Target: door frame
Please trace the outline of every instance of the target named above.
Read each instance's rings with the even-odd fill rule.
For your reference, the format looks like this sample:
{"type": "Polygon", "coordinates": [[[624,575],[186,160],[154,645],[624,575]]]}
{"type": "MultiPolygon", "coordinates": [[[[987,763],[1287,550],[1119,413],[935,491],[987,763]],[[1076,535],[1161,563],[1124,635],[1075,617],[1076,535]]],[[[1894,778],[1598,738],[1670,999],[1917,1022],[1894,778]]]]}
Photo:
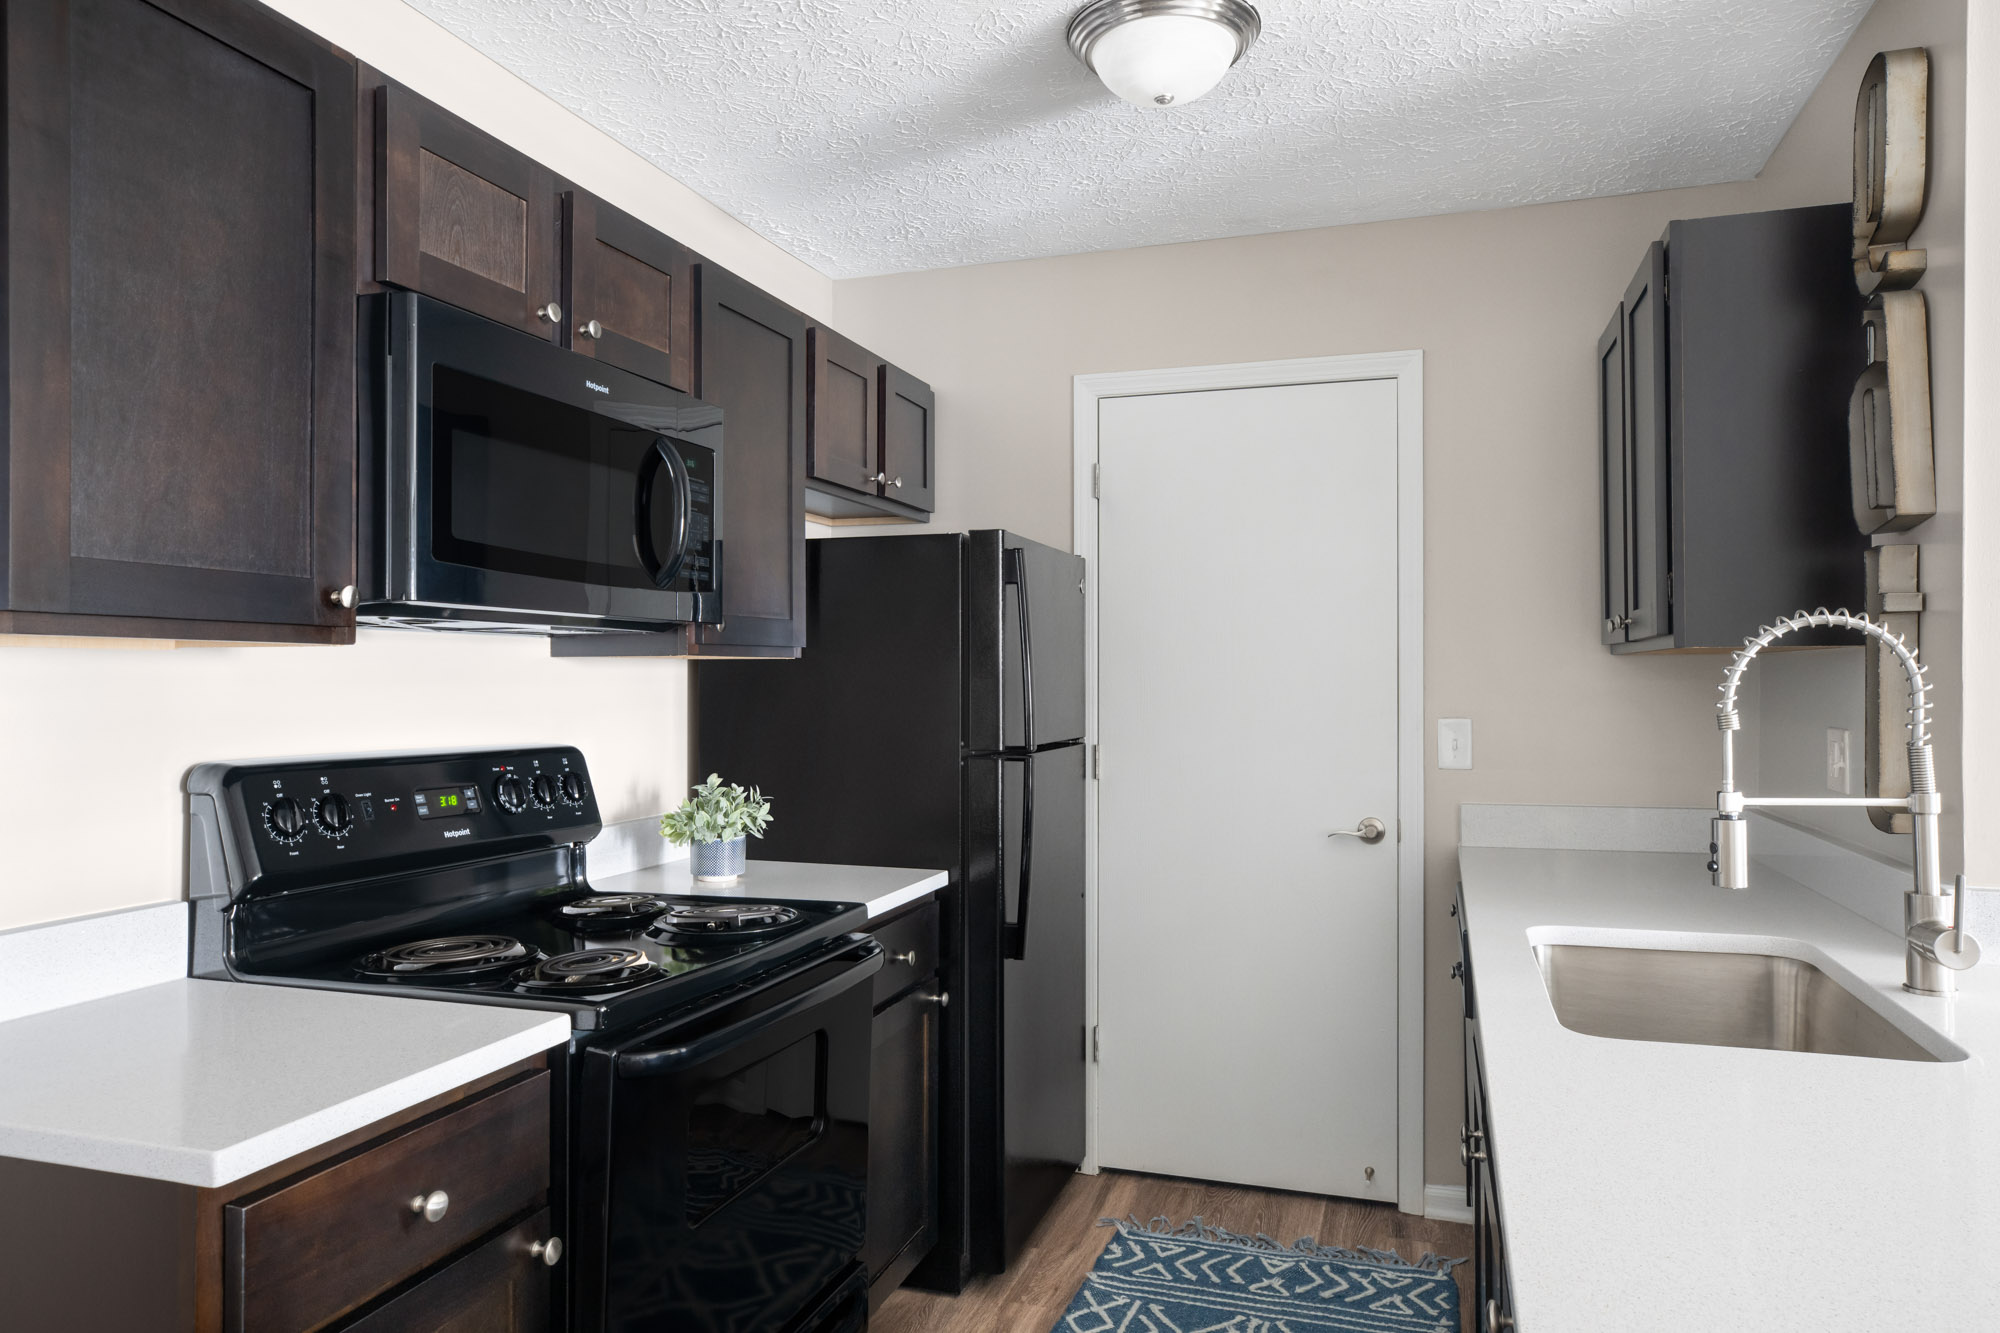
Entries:
{"type": "MultiPolygon", "coordinates": [[[[1105,398],[1365,380],[1393,380],[1397,387],[1397,821],[1397,1132],[1398,1207],[1403,1213],[1424,1213],[1424,892],[1423,717],[1423,352],[1403,351],[1073,376],[1073,548],[1086,559],[1086,738],[1091,745],[1090,781],[1086,785],[1086,1017],[1094,1037],[1099,1017],[1098,925],[1099,921],[1097,738],[1098,732],[1098,591],[1099,523],[1095,480],[1099,458],[1099,405],[1105,398]]],[[[1083,1171],[1098,1172],[1098,1065],[1094,1055],[1086,1067],[1086,1155],[1083,1171]]]]}

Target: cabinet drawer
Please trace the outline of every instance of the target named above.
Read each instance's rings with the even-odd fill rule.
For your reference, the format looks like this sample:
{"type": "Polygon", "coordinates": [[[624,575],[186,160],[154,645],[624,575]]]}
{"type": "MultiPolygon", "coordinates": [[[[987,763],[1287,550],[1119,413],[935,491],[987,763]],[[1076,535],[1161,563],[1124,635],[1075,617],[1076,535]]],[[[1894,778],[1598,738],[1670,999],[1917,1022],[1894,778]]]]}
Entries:
{"type": "Polygon", "coordinates": [[[551,1230],[550,1214],[546,1209],[444,1268],[348,1326],[342,1333],[546,1333],[550,1326],[551,1270],[534,1246],[547,1244],[551,1230]]]}
{"type": "Polygon", "coordinates": [[[224,1220],[226,1326],[241,1333],[288,1333],[319,1328],[510,1219],[545,1202],[549,1179],[549,1074],[531,1074],[409,1125],[334,1162],[227,1205],[224,1220]],[[441,1190],[447,1200],[443,1214],[432,1221],[411,1204],[441,1190]]]}
{"type": "Polygon", "coordinates": [[[937,904],[933,898],[870,930],[884,951],[885,964],[874,980],[874,1005],[879,1006],[937,972],[939,952],[939,924],[937,904]]]}

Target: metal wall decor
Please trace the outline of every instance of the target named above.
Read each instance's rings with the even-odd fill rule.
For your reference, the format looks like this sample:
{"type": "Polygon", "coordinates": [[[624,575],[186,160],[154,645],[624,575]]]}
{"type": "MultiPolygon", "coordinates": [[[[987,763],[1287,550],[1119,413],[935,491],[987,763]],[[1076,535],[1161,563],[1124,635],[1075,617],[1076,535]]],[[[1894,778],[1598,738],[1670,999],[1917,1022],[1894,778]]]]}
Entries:
{"type": "Polygon", "coordinates": [[[1922,276],[1926,265],[1925,251],[1904,248],[1923,216],[1927,186],[1927,151],[1929,58],[1924,47],[1878,53],[1865,72],[1857,99],[1854,126],[1854,273],[1862,294],[1911,288],[1922,276]]]}
{"type": "MultiPolygon", "coordinates": [[[[1865,796],[1904,797],[1911,791],[1908,747],[1897,742],[1908,720],[1902,668],[1884,645],[1871,639],[1865,648],[1865,796]]],[[[1871,618],[1918,651],[1921,616],[1925,600],[1920,584],[1920,547],[1913,544],[1878,546],[1866,552],[1866,610],[1871,618]]],[[[1910,833],[1910,813],[1886,808],[1869,808],[1869,818],[1882,833],[1910,833]]]]}
{"type": "Polygon", "coordinates": [[[1935,515],[1936,496],[1928,354],[1927,302],[1918,291],[1883,291],[1871,298],[1863,314],[1868,363],[1851,391],[1849,420],[1851,481],[1856,522],[1863,533],[1907,530],[1935,515]]]}

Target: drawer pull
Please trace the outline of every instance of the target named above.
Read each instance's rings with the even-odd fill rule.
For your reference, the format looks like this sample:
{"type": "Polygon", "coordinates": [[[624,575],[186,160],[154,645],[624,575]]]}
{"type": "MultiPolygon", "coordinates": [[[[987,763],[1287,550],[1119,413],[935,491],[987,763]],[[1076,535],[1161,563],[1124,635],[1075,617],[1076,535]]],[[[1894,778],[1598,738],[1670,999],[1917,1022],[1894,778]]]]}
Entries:
{"type": "Polygon", "coordinates": [[[410,1211],[421,1216],[427,1222],[437,1222],[446,1216],[450,1202],[448,1194],[441,1189],[425,1194],[420,1194],[412,1198],[409,1203],[410,1211]]]}
{"type": "Polygon", "coordinates": [[[911,950],[900,953],[893,953],[888,956],[888,961],[893,964],[899,964],[914,967],[918,959],[917,951],[911,950]]]}
{"type": "Polygon", "coordinates": [[[950,1003],[950,996],[948,992],[941,991],[933,995],[919,995],[914,997],[920,1002],[936,1005],[940,1009],[947,1008],[950,1003]]]}
{"type": "Polygon", "coordinates": [[[537,1241],[531,1244],[528,1251],[531,1257],[539,1259],[545,1267],[553,1267],[559,1262],[563,1252],[563,1241],[558,1237],[552,1237],[545,1241],[537,1241]]]}

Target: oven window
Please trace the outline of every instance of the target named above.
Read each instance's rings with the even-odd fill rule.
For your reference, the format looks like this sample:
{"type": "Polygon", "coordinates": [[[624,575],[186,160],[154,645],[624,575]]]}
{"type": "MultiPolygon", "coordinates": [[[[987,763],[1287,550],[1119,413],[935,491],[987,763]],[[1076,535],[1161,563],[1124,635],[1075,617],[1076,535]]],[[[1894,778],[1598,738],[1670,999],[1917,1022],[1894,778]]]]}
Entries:
{"type": "Polygon", "coordinates": [[[707,1084],[697,1092],[690,1108],[686,1201],[689,1224],[694,1226],[755,1183],[775,1167],[820,1136],[825,1123],[824,1033],[814,1033],[724,1079],[707,1084]]]}
{"type": "MultiPolygon", "coordinates": [[[[481,569],[608,586],[653,588],[636,551],[637,487],[641,466],[660,438],[657,432],[437,364],[432,370],[433,528],[436,558],[481,569]]],[[[670,485],[655,486],[650,518],[655,549],[664,553],[671,541],[678,498],[670,485]]]]}

